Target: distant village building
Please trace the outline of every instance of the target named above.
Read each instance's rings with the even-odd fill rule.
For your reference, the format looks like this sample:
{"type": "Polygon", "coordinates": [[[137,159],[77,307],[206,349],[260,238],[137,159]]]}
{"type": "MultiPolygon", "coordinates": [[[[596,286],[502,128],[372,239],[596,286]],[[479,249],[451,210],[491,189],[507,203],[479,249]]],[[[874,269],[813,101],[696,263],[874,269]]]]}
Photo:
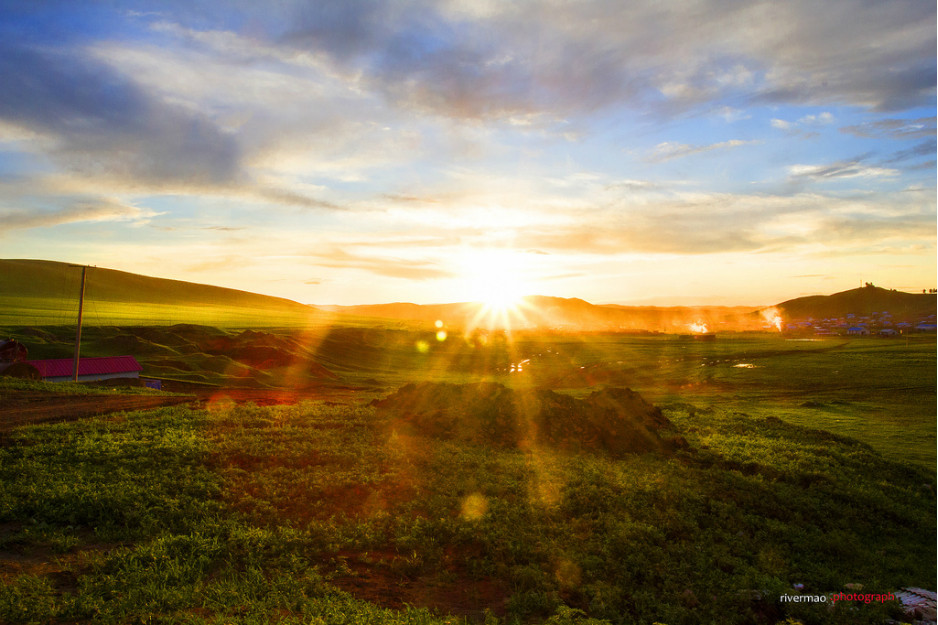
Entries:
{"type": "MultiPolygon", "coordinates": [[[[79,360],[78,382],[95,381],[119,378],[139,378],[142,367],[133,356],[118,356],[116,357],[86,357],[79,360]]],[[[30,360],[26,362],[36,368],[44,381],[56,382],[69,381],[73,380],[73,358],[62,359],[30,360]]]]}
{"type": "Polygon", "coordinates": [[[869,330],[865,327],[861,326],[853,326],[848,328],[847,333],[848,335],[859,336],[868,335],[870,334],[869,330]]]}

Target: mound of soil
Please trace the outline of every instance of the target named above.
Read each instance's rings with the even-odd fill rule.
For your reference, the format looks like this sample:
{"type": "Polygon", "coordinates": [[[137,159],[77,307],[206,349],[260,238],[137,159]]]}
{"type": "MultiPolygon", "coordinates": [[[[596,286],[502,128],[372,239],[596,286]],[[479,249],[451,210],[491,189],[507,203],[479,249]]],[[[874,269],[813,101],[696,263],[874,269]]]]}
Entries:
{"type": "Polygon", "coordinates": [[[529,448],[541,446],[572,451],[595,451],[617,456],[630,453],[658,452],[667,453],[687,446],[686,441],[675,433],[671,423],[660,410],[631,389],[615,388],[600,390],[581,400],[547,390],[513,390],[496,383],[467,384],[428,383],[408,384],[386,398],[372,402],[380,414],[390,415],[395,425],[416,434],[508,448],[529,448]]]}
{"type": "Polygon", "coordinates": [[[583,367],[574,367],[548,381],[548,386],[555,388],[583,388],[601,384],[617,386],[634,382],[636,376],[632,373],[614,369],[601,363],[583,367]]]}

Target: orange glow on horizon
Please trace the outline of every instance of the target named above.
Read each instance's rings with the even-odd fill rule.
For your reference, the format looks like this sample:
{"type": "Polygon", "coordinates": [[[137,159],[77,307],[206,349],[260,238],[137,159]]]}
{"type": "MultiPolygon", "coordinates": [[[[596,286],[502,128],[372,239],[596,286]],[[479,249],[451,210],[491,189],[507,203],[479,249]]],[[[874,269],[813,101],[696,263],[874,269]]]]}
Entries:
{"type": "Polygon", "coordinates": [[[498,328],[508,330],[525,324],[523,311],[525,304],[523,298],[531,288],[525,278],[526,273],[525,257],[512,249],[498,249],[474,249],[464,251],[459,260],[458,268],[462,289],[466,294],[467,300],[481,305],[480,309],[471,321],[469,330],[480,328],[491,330],[498,328]]]}

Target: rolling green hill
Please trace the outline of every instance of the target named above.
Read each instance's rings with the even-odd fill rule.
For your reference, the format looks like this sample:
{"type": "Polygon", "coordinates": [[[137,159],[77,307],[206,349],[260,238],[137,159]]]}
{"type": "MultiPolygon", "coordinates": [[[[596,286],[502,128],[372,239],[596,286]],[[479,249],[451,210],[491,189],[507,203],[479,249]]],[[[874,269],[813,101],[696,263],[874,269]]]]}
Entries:
{"type": "Polygon", "coordinates": [[[861,315],[870,315],[876,312],[889,312],[897,320],[916,321],[927,316],[936,314],[936,294],[915,294],[885,289],[868,284],[864,287],[828,295],[801,297],[781,303],[776,306],[788,319],[825,318],[843,317],[848,314],[861,315]]]}
{"type": "MultiPolygon", "coordinates": [[[[93,267],[87,271],[84,314],[89,323],[101,325],[133,324],[142,325],[177,323],[199,323],[218,326],[265,326],[298,325],[323,321],[334,316],[290,300],[221,287],[151,277],[103,268],[93,267]]],[[[0,325],[55,325],[72,324],[76,321],[82,269],[65,263],[40,260],[0,260],[0,325]]]]}

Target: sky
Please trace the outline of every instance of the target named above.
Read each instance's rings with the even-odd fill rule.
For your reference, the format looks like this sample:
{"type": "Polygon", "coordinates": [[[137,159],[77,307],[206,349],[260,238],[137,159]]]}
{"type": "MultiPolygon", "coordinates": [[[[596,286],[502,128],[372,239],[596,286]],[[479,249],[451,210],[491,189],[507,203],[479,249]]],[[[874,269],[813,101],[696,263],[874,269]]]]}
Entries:
{"type": "Polygon", "coordinates": [[[73,2],[0,0],[0,256],[64,261],[254,291],[312,304],[445,303],[527,294],[578,297],[596,303],[675,305],[768,305],[803,295],[836,293],[866,283],[913,292],[936,287],[936,9],[934,1],[582,0],[247,1],[73,2]]]}

